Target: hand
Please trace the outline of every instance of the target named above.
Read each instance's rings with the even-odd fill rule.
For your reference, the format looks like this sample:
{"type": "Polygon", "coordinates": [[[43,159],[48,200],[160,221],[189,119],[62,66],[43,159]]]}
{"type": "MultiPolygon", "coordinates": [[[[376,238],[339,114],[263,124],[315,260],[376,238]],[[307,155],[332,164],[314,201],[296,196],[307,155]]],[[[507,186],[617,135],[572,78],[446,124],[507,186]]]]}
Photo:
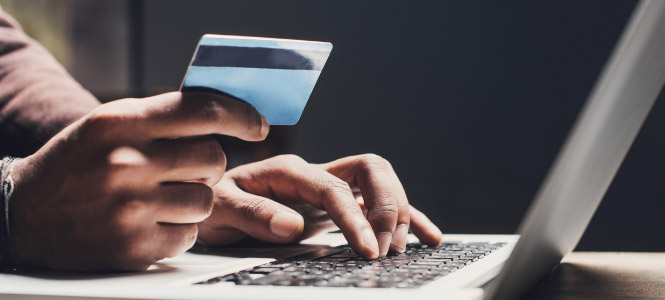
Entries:
{"type": "Polygon", "coordinates": [[[11,237],[19,260],[26,265],[66,270],[143,270],[160,259],[174,256],[185,251],[193,245],[197,236],[197,224],[211,214],[213,195],[211,188],[222,178],[226,165],[225,153],[213,138],[205,135],[218,134],[233,136],[249,141],[264,140],[269,130],[267,121],[248,105],[225,97],[201,94],[183,94],[175,92],[142,99],[124,99],[102,105],[83,118],[67,127],[48,142],[36,153],[15,163],[14,167],[15,191],[10,203],[11,237]]]}
{"type": "Polygon", "coordinates": [[[235,242],[249,235],[262,240],[279,243],[298,241],[330,228],[333,221],[341,230],[352,248],[362,256],[371,259],[386,255],[389,249],[400,252],[405,250],[409,228],[424,244],[437,245],[442,241],[441,231],[423,214],[409,205],[404,189],[389,162],[378,156],[369,154],[343,158],[329,163],[319,165],[309,164],[299,157],[292,155],[279,156],[255,163],[238,167],[227,172],[219,184],[213,187],[215,195],[212,215],[199,224],[199,240],[209,244],[222,245],[235,242]]]}

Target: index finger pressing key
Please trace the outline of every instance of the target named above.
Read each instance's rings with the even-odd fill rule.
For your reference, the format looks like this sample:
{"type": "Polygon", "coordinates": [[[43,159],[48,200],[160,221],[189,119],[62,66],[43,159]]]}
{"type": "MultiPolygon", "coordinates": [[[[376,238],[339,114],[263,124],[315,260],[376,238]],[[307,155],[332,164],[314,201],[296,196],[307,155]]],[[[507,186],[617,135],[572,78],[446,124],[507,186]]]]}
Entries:
{"type": "Polygon", "coordinates": [[[269,125],[267,120],[248,104],[223,96],[211,94],[171,92],[142,99],[134,99],[122,100],[129,102],[122,109],[136,112],[135,118],[130,118],[128,124],[136,134],[154,139],[218,134],[232,136],[249,141],[259,141],[265,139],[269,130],[269,125]]]}
{"type": "Polygon", "coordinates": [[[265,177],[257,176],[253,180],[265,180],[272,190],[279,191],[280,196],[301,199],[319,209],[325,210],[333,221],[342,231],[350,246],[363,257],[371,259],[378,258],[379,249],[375,234],[370,224],[365,217],[352,192],[347,183],[325,171],[311,165],[300,159],[287,159],[275,160],[276,164],[273,169],[278,173],[270,173],[271,176],[265,177]]]}
{"type": "Polygon", "coordinates": [[[410,219],[408,208],[408,201],[401,185],[391,166],[385,159],[373,154],[347,157],[322,165],[324,169],[347,182],[351,185],[360,189],[367,209],[367,218],[375,232],[378,240],[381,256],[385,256],[390,248],[401,253],[405,249],[410,219]]]}
{"type": "Polygon", "coordinates": [[[296,186],[296,194],[300,195],[311,204],[320,209],[324,209],[333,221],[342,231],[346,239],[352,248],[362,256],[371,259],[377,259],[380,253],[380,249],[374,231],[372,227],[365,217],[351,190],[345,182],[334,176],[324,171],[317,168],[312,168],[307,170],[302,170],[298,175],[300,184],[296,186]]]}

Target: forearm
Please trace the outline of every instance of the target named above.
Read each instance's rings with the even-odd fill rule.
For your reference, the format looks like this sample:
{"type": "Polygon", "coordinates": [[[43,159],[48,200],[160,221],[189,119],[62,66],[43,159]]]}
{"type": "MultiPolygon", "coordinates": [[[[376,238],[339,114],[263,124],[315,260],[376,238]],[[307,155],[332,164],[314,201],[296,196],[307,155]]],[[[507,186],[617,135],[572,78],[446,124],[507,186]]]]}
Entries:
{"type": "Polygon", "coordinates": [[[24,156],[32,153],[63,128],[87,113],[100,104],[96,98],[78,84],[52,56],[49,52],[22,32],[17,23],[0,9],[0,157],[5,155],[24,156]]]}

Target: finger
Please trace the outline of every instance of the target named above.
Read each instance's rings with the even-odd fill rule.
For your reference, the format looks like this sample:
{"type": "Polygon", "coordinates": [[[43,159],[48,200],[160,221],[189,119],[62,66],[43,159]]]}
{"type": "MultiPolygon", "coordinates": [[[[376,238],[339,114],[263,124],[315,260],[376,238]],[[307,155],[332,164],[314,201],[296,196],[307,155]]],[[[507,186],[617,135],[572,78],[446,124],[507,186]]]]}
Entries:
{"type": "Polygon", "coordinates": [[[390,249],[396,252],[403,253],[406,249],[407,239],[411,218],[409,210],[410,206],[404,189],[391,164],[386,161],[389,168],[389,172],[393,182],[392,186],[397,196],[398,216],[397,223],[395,230],[393,233],[390,249]]]}
{"type": "Polygon", "coordinates": [[[232,136],[249,141],[257,141],[265,139],[269,130],[269,125],[266,119],[262,116],[250,105],[224,96],[209,94],[172,92],[141,99],[125,99],[109,103],[101,107],[93,113],[90,119],[106,127],[116,135],[143,140],[216,134],[232,136]]]}
{"type": "Polygon", "coordinates": [[[245,238],[247,234],[235,228],[231,227],[231,225],[217,224],[212,224],[206,221],[205,221],[198,224],[199,228],[199,234],[198,239],[202,242],[209,245],[221,246],[235,243],[245,238]]]}
{"type": "Polygon", "coordinates": [[[373,259],[378,257],[379,250],[376,238],[369,223],[363,214],[347,183],[323,170],[313,166],[296,156],[280,156],[261,163],[262,164],[272,164],[271,168],[267,168],[257,165],[257,171],[252,173],[251,167],[248,173],[253,174],[244,179],[240,177],[235,180],[241,189],[272,198],[276,196],[289,199],[295,199],[306,202],[319,209],[325,210],[333,221],[342,231],[350,246],[363,257],[373,259]],[[267,187],[260,193],[261,187],[267,187]],[[271,171],[260,171],[266,169],[271,171]]]}
{"type": "Polygon", "coordinates": [[[115,251],[99,263],[109,270],[129,270],[142,271],[147,269],[151,265],[162,259],[178,255],[189,249],[195,243],[197,235],[197,224],[153,224],[153,226],[146,226],[132,229],[131,236],[123,235],[113,243],[115,251]]]}
{"type": "Polygon", "coordinates": [[[362,211],[364,216],[367,217],[367,208],[365,207],[364,200],[362,197],[362,195],[360,192],[356,192],[354,191],[353,193],[356,200],[362,211]]]}
{"type": "Polygon", "coordinates": [[[218,198],[214,210],[214,214],[211,219],[223,221],[221,225],[234,227],[254,237],[268,242],[283,243],[295,241],[302,235],[304,228],[304,220],[302,216],[292,209],[267,198],[248,193],[240,189],[229,179],[228,184],[224,181],[215,189],[219,191],[215,196],[218,198]]]}
{"type": "Polygon", "coordinates": [[[409,222],[408,201],[403,189],[389,163],[384,159],[375,155],[360,155],[340,159],[323,165],[327,171],[345,181],[350,185],[359,187],[368,211],[367,217],[377,237],[381,255],[386,255],[390,247],[401,252],[405,248],[409,222]],[[397,237],[396,242],[392,244],[393,236],[397,237]]]}
{"type": "Polygon", "coordinates": [[[196,241],[198,233],[198,228],[197,224],[173,224],[165,223],[159,225],[154,242],[153,251],[157,261],[158,260],[169,257],[173,257],[183,253],[192,247],[196,241]]]}
{"type": "Polygon", "coordinates": [[[203,182],[209,186],[215,185],[222,177],[226,168],[226,157],[219,143],[213,137],[196,137],[194,138],[180,138],[154,141],[148,145],[145,153],[149,160],[153,169],[153,179],[157,182],[168,182],[191,181],[203,182]]]}
{"type": "Polygon", "coordinates": [[[410,205],[411,225],[410,230],[417,236],[422,243],[432,246],[436,246],[440,245],[443,240],[442,233],[439,228],[430,221],[428,217],[418,210],[411,206],[410,205]]]}
{"type": "Polygon", "coordinates": [[[154,212],[155,221],[162,223],[176,223],[181,224],[201,222],[211,214],[213,206],[213,198],[212,189],[204,184],[198,183],[168,183],[161,185],[150,192],[146,197],[154,212]]]}

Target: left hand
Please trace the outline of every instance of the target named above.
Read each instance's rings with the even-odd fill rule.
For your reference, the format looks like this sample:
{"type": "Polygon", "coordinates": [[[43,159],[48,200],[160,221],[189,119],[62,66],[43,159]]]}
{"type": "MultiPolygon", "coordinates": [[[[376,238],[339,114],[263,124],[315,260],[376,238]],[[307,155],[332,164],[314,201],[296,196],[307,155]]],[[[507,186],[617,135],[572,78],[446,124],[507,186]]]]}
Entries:
{"type": "Polygon", "coordinates": [[[367,154],[348,157],[320,165],[310,164],[296,155],[285,155],[238,167],[227,172],[219,183],[214,187],[214,207],[211,216],[199,224],[199,239],[206,244],[222,245],[236,242],[248,235],[268,242],[285,243],[298,241],[334,227],[332,221],[339,227],[352,248],[363,257],[371,259],[386,255],[389,249],[398,252],[405,251],[409,229],[419,238],[422,243],[435,246],[442,242],[442,233],[425,215],[409,205],[405,192],[390,163],[377,155],[367,154]]]}

